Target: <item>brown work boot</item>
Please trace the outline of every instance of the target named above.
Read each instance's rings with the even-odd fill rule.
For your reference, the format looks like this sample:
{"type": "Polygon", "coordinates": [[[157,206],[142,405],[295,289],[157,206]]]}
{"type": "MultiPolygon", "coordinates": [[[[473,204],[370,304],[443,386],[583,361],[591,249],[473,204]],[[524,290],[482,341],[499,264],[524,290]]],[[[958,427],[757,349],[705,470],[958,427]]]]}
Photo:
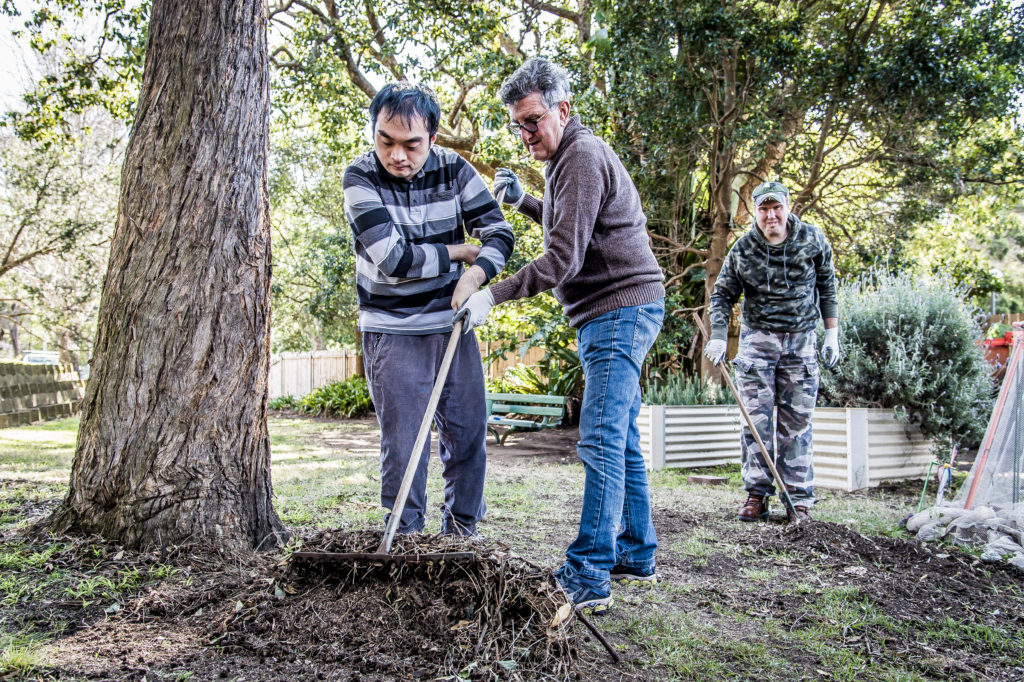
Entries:
{"type": "Polygon", "coordinates": [[[745,522],[752,522],[761,521],[767,519],[769,515],[768,497],[750,494],[738,513],[738,520],[745,522]]]}
{"type": "Polygon", "coordinates": [[[790,523],[798,523],[811,520],[808,507],[800,505],[794,505],[793,510],[788,512],[787,513],[790,523]]]}

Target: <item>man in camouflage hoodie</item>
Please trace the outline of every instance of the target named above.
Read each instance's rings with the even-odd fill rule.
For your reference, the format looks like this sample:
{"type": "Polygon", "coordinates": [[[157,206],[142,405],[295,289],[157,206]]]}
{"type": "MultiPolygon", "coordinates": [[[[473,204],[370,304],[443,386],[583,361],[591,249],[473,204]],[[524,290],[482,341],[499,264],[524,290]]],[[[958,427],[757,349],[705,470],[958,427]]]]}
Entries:
{"type": "MultiPolygon", "coordinates": [[[[754,189],[755,226],[736,241],[727,255],[710,301],[711,338],[703,353],[718,366],[725,358],[728,324],[732,308],[743,294],[739,351],[733,363],[740,397],[789,491],[797,521],[809,518],[808,511],[813,506],[812,421],[819,381],[815,331],[819,312],[824,321],[825,333],[820,358],[831,369],[839,359],[837,298],[831,248],[822,231],[789,213],[789,190],[779,182],[765,182],[754,189]]],[[[752,434],[744,425],[742,437],[742,477],[749,496],[737,515],[741,521],[758,521],[769,517],[768,498],[775,493],[774,479],[752,434]]]]}

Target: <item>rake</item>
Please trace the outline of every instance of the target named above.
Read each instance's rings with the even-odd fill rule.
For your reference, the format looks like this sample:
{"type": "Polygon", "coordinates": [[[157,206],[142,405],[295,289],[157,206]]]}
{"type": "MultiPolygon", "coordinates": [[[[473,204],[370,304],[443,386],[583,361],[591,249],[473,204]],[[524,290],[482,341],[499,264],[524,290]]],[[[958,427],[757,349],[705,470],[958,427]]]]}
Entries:
{"type": "MultiPolygon", "coordinates": [[[[722,376],[733,395],[750,431],[761,451],[764,459],[770,469],[781,499],[784,503],[788,514],[795,524],[800,522],[796,514],[794,505],[789,495],[788,490],[777,470],[775,461],[770,457],[764,444],[730,377],[730,372],[724,366],[719,369],[722,376]]],[[[693,316],[706,344],[709,338],[707,331],[700,316],[694,311],[693,316]]]]}
{"type": "Polygon", "coordinates": [[[421,458],[438,402],[446,380],[461,333],[465,311],[456,320],[436,379],[396,498],[388,520],[382,541],[375,552],[296,552],[291,555],[295,559],[324,563],[378,562],[387,563],[428,563],[444,561],[471,561],[476,559],[476,554],[470,551],[452,552],[400,554],[392,554],[390,550],[421,458]]]}

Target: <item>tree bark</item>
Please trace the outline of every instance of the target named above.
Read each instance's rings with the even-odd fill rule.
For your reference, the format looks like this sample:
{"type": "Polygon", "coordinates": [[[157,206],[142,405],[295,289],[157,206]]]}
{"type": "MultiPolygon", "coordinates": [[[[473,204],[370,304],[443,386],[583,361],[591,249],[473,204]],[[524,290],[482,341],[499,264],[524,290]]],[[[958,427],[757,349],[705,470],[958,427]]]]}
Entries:
{"type": "MultiPolygon", "coordinates": [[[[732,234],[732,223],[729,209],[731,199],[733,170],[730,163],[718,175],[717,181],[711,183],[711,217],[712,227],[711,238],[705,263],[706,275],[703,320],[705,327],[710,335],[710,298],[725,260],[732,234]]],[[[706,356],[701,353],[700,358],[701,376],[706,381],[711,377],[722,383],[721,379],[706,356]]],[[[707,340],[702,338],[698,347],[702,350],[707,340]]],[[[720,156],[731,157],[729,153],[720,156]]],[[[716,168],[713,161],[712,168],[716,168]]]]}
{"type": "Polygon", "coordinates": [[[286,532],[273,508],[267,414],[270,314],[270,243],[267,174],[269,95],[266,1],[156,0],[153,4],[140,101],[125,160],[115,233],[100,305],[98,329],[68,494],[50,522],[58,530],[98,534],[129,547],[198,542],[234,549],[274,546],[286,532]]]}

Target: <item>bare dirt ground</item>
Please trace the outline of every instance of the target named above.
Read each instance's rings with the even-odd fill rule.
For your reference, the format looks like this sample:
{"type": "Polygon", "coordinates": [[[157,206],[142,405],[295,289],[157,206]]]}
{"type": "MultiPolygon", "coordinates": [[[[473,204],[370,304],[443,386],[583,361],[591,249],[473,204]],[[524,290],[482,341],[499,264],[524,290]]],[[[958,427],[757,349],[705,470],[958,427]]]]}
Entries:
{"type": "MultiPolygon", "coordinates": [[[[614,666],[596,639],[577,621],[554,626],[564,599],[551,583],[550,570],[558,561],[549,548],[566,546],[575,533],[578,499],[562,513],[537,514],[526,530],[503,525],[501,509],[491,506],[497,520],[480,543],[457,545],[478,552],[476,565],[316,570],[290,564],[282,551],[239,557],[172,548],[161,553],[130,553],[96,542],[72,540],[37,571],[71,570],[115,577],[123,568],[174,567],[169,576],[112,611],[107,600],[32,601],[11,605],[20,620],[43,630],[55,622],[74,623],[49,647],[43,679],[167,680],[312,680],[563,679],[626,680],[707,679],[847,679],[1024,680],[1024,579],[1011,568],[986,563],[952,548],[924,546],[909,538],[864,535],[836,522],[740,524],[731,505],[701,503],[702,493],[678,499],[670,492],[655,496],[659,585],[652,590],[616,587],[616,608],[596,621],[624,659],[614,666]]],[[[564,467],[565,480],[583,478],[575,459],[576,430],[560,429],[512,436],[504,448],[489,442],[489,474],[503,481],[521,480],[539,467],[564,467]]],[[[373,546],[374,532],[310,531],[302,548],[332,551],[373,546]]],[[[324,445],[374,455],[372,435],[327,434],[324,445]]],[[[453,548],[437,537],[402,539],[414,548],[453,548]]],[[[48,506],[37,502],[27,516],[40,517],[48,506]]],[[[29,570],[19,580],[33,580],[29,570]]]]}

